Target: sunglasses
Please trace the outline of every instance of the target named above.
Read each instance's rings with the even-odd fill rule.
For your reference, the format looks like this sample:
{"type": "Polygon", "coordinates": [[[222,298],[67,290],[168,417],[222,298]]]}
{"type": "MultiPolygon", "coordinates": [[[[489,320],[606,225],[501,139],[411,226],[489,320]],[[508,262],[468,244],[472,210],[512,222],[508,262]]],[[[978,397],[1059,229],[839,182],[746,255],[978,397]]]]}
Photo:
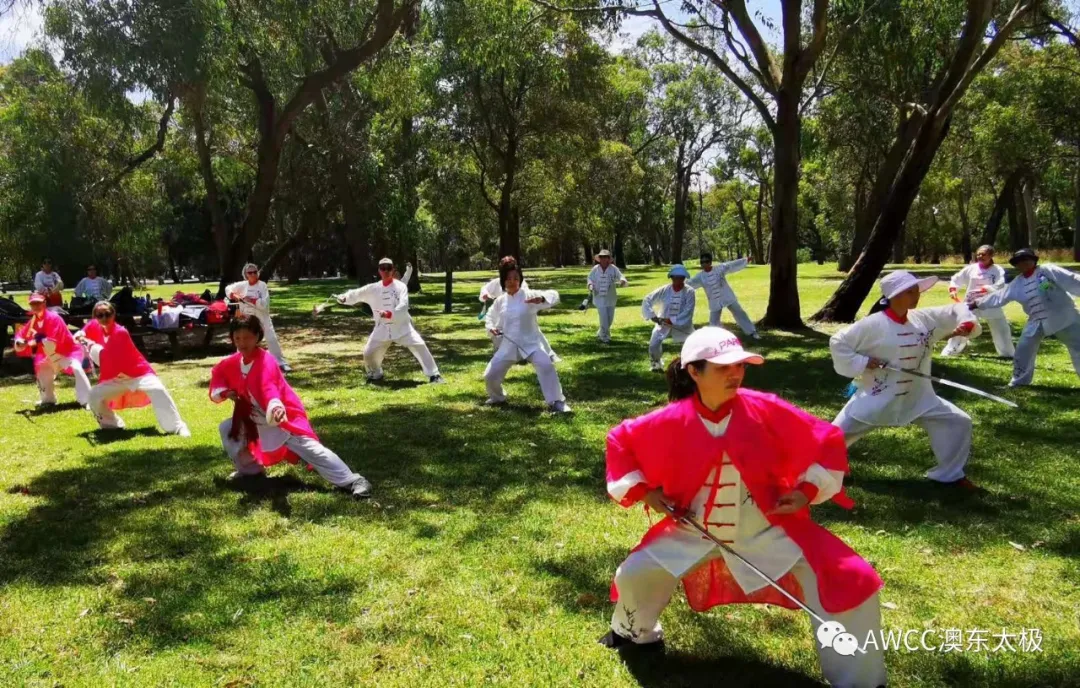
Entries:
{"type": "Polygon", "coordinates": [[[94,318],[98,320],[104,320],[112,317],[112,312],[94,312],[94,318]]]}
{"type": "Polygon", "coordinates": [[[392,271],[394,267],[390,266],[379,266],[378,270],[381,272],[384,271],[392,271]]]}
{"type": "Polygon", "coordinates": [[[260,274],[256,271],[249,271],[244,274],[248,275],[256,275],[260,274]]]}

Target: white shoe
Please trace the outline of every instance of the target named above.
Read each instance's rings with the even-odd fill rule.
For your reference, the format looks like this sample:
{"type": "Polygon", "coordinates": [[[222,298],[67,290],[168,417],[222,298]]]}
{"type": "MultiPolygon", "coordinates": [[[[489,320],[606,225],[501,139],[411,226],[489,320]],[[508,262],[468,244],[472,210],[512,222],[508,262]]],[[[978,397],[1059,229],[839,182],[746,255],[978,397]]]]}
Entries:
{"type": "Polygon", "coordinates": [[[663,361],[657,361],[655,360],[651,362],[651,371],[656,372],[663,372],[664,368],[662,362],[663,361]]]}
{"type": "Polygon", "coordinates": [[[191,433],[187,425],[183,424],[175,434],[180,437],[185,438],[191,438],[191,433]]]}
{"type": "Polygon", "coordinates": [[[282,373],[289,373],[293,372],[293,368],[288,364],[287,363],[279,366],[282,373]]]}
{"type": "Polygon", "coordinates": [[[550,359],[553,364],[555,364],[560,363],[562,359],[558,355],[553,352],[550,355],[550,359]]]}
{"type": "Polygon", "coordinates": [[[502,406],[507,403],[505,399],[499,400],[492,398],[488,398],[484,403],[485,406],[492,406],[490,407],[502,406]]]}
{"type": "Polygon", "coordinates": [[[549,409],[552,413],[561,414],[567,414],[572,412],[572,409],[563,401],[559,401],[549,405],[549,409]]]}
{"type": "Polygon", "coordinates": [[[761,338],[760,334],[759,333],[755,331],[750,335],[752,339],[756,340],[760,340],[761,338]]]}
{"type": "Polygon", "coordinates": [[[56,406],[58,402],[52,401],[39,401],[35,405],[36,407],[41,408],[48,408],[56,406]]]}
{"type": "Polygon", "coordinates": [[[372,382],[376,382],[384,380],[384,374],[375,375],[367,374],[367,381],[372,382]]]}

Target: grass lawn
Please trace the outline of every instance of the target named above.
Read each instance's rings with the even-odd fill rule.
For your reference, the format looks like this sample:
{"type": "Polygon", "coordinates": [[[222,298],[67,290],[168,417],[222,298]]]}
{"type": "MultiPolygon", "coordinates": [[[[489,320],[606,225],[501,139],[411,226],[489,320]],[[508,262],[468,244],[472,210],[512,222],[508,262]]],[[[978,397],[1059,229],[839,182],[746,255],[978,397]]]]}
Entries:
{"type": "MultiPolygon", "coordinates": [[[[91,415],[73,406],[37,415],[34,379],[8,355],[0,389],[0,686],[480,686],[686,686],[815,686],[821,681],[807,619],[799,613],[756,607],[718,608],[707,614],[692,614],[679,592],[663,617],[668,637],[667,657],[630,665],[595,643],[609,620],[608,588],[615,568],[649,525],[641,509],[622,510],[604,496],[604,436],[613,425],[664,402],[664,380],[649,371],[646,349],[650,325],[640,318],[641,296],[665,280],[663,269],[632,267],[621,297],[611,346],[595,343],[596,311],[575,311],[585,294],[585,268],[526,272],[532,286],[559,289],[564,302],[540,322],[563,361],[558,367],[573,417],[546,415],[532,367],[514,367],[508,378],[509,409],[485,409],[482,373],[492,350],[477,315],[477,292],[488,274],[463,273],[455,283],[455,314],[442,315],[442,276],[429,276],[411,311],[449,384],[429,387],[408,350],[391,349],[385,385],[365,385],[361,353],[371,319],[342,308],[313,321],[310,307],[346,284],[330,281],[272,285],[276,327],[296,372],[290,376],[323,440],[376,486],[376,499],[358,504],[311,473],[278,467],[262,489],[245,493],[225,485],[231,466],[219,445],[217,425],[231,410],[207,401],[209,370],[228,347],[174,361],[153,360],[194,435],[190,440],[158,435],[150,408],[124,412],[128,432],[100,434],[91,415]]],[[[933,463],[926,434],[916,428],[880,431],[852,447],[850,489],[857,508],[815,507],[816,518],[875,564],[885,581],[883,618],[886,629],[964,629],[961,652],[888,651],[891,686],[1080,686],[1080,409],[1077,378],[1061,343],[1044,342],[1035,387],[1003,391],[1011,366],[996,359],[987,333],[961,357],[936,364],[936,372],[1016,400],[1018,411],[949,388],[941,391],[975,419],[975,447],[968,474],[987,491],[973,496],[928,484],[921,476],[933,463]],[[1041,652],[992,651],[1002,631],[1041,630],[1041,652]],[[976,653],[966,634],[984,629],[989,646],[976,653]]],[[[747,374],[747,385],[777,393],[829,420],[841,409],[846,381],[832,371],[825,330],[766,334],[757,348],[770,360],[747,374]]],[[[800,266],[803,313],[813,313],[841,279],[831,266],[800,266]]],[[[745,308],[755,320],[764,314],[769,268],[751,267],[731,280],[745,308]]],[[[73,386],[67,377],[59,386],[60,401],[73,401],[73,386]]],[[[1017,337],[1024,317],[1015,305],[1007,309],[1017,337]]],[[[948,301],[940,286],[925,299],[931,306],[948,301]]],[[[702,294],[695,322],[708,321],[702,294]]]]}

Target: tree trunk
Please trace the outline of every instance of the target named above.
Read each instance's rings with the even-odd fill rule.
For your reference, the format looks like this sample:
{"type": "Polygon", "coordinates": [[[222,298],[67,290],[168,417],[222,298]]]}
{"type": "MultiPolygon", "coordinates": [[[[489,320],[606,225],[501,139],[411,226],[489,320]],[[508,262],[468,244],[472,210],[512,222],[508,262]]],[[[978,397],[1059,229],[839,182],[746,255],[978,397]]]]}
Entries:
{"type": "Polygon", "coordinates": [[[582,241],[583,255],[583,264],[588,265],[592,265],[592,257],[591,248],[587,240],[586,241],[583,237],[582,241]]]}
{"type": "Polygon", "coordinates": [[[613,254],[616,266],[622,270],[627,268],[624,251],[624,236],[621,230],[616,230],[613,246],[613,254]]]}
{"type": "Polygon", "coordinates": [[[956,190],[957,196],[958,210],[960,215],[962,232],[961,237],[961,251],[965,264],[971,263],[973,255],[972,244],[971,227],[967,212],[966,200],[963,185],[956,190]]]}
{"type": "Polygon", "coordinates": [[[514,189],[517,159],[517,143],[512,139],[507,143],[507,151],[504,161],[504,179],[500,194],[499,215],[499,257],[514,256],[521,265],[520,236],[512,197],[514,189]]]}
{"type": "Polygon", "coordinates": [[[1080,262],[1080,163],[1078,163],[1075,175],[1074,221],[1073,222],[1073,260],[1080,262]]]}
{"type": "Polygon", "coordinates": [[[305,224],[297,233],[283,241],[275,248],[267,259],[260,268],[260,272],[267,280],[271,279],[285,257],[291,252],[305,243],[308,237],[308,226],[305,224]]]}
{"type": "Polygon", "coordinates": [[[773,133],[774,144],[772,236],[770,249],[770,294],[763,325],[781,329],[795,329],[803,327],[797,281],[798,218],[797,213],[800,161],[801,117],[799,111],[801,88],[788,86],[781,89],[777,95],[776,127],[773,133]]]}
{"type": "Polygon", "coordinates": [[[1014,252],[1024,247],[1023,246],[1025,234],[1020,214],[1018,210],[1017,197],[1020,189],[1015,189],[1008,199],[1007,211],[1010,227],[1010,251],[1014,252]]]}
{"type": "Polygon", "coordinates": [[[1025,181],[1021,190],[1021,198],[1024,211],[1024,220],[1026,227],[1027,246],[1035,250],[1038,246],[1038,234],[1037,221],[1034,206],[1033,194],[1034,178],[1028,177],[1025,181]]]}
{"type": "Polygon", "coordinates": [[[1018,170],[1009,176],[998,195],[993,210],[986,223],[980,243],[982,245],[995,245],[1002,220],[1005,216],[1009,203],[1009,199],[1013,196],[1021,174],[1018,170]]]}
{"type": "Polygon", "coordinates": [[[818,320],[840,322],[852,322],[888,259],[890,247],[894,250],[894,261],[898,263],[895,254],[898,248],[902,250],[898,244],[913,202],[948,131],[951,118],[931,116],[920,128],[911,151],[893,184],[885,201],[882,205],[865,248],[848,275],[823,307],[813,317],[818,320]]]}
{"type": "Polygon", "coordinates": [[[448,263],[445,267],[444,292],[444,313],[448,314],[452,312],[453,300],[453,271],[448,261],[448,263]]]}
{"type": "Polygon", "coordinates": [[[690,177],[690,169],[681,167],[677,171],[675,190],[674,222],[671,243],[671,251],[670,260],[672,264],[681,263],[683,256],[683,250],[687,219],[687,205],[689,193],[690,177]]]}
{"type": "MultiPolygon", "coordinates": [[[[736,199],[736,208],[748,245],[748,252],[755,263],[764,264],[764,256],[756,248],[757,243],[746,212],[744,201],[741,197],[736,199]]],[[[741,251],[741,246],[737,249],[741,251]]]]}

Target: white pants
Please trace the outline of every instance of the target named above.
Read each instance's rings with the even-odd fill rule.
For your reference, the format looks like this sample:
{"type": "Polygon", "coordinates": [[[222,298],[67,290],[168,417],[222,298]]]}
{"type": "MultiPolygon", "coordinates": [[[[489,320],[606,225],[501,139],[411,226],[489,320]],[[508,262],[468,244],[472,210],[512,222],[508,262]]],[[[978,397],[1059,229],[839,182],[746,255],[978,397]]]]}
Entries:
{"type": "Polygon", "coordinates": [[[57,400],[55,392],[55,381],[58,374],[68,367],[72,368],[75,384],[76,400],[82,407],[90,403],[91,384],[83,368],[81,360],[77,361],[72,358],[58,357],[45,362],[40,366],[36,375],[40,400],[44,404],[55,404],[57,400]]]}
{"type": "MultiPolygon", "coordinates": [[[[542,350],[538,349],[525,359],[533,365],[545,400],[549,405],[561,401],[565,401],[557,372],[549,355],[542,350]]],[[[518,359],[496,354],[489,363],[484,374],[484,378],[489,399],[499,402],[505,401],[506,397],[502,384],[510,368],[514,366],[518,359]]]]}
{"type": "Polygon", "coordinates": [[[394,343],[407,347],[420,364],[425,375],[429,377],[439,375],[438,367],[426,344],[415,330],[409,334],[394,340],[369,338],[364,351],[364,360],[366,369],[369,376],[378,378],[383,376],[382,362],[389,347],[394,343]]]}
{"type": "Polygon", "coordinates": [[[675,344],[681,344],[689,335],[685,333],[666,326],[662,327],[658,325],[654,327],[651,335],[649,345],[649,354],[651,359],[655,362],[660,362],[662,358],[662,345],[664,340],[670,338],[675,344]]]}
{"type": "MultiPolygon", "coordinates": [[[[1011,330],[1008,320],[1004,318],[984,319],[990,331],[997,354],[1002,357],[1011,358],[1015,355],[1015,351],[1011,336],[1011,330]]],[[[954,356],[960,354],[968,345],[970,337],[954,337],[949,339],[947,345],[941,353],[945,356],[954,356]]]]}
{"type": "MultiPolygon", "coordinates": [[[[659,618],[680,581],[644,550],[631,554],[617,570],[615,580],[619,595],[610,627],[617,633],[638,643],[650,643],[664,638],[659,618]]],[[[886,675],[883,650],[869,646],[865,654],[857,652],[852,656],[844,656],[816,641],[816,633],[819,623],[811,617],[812,634],[811,639],[817,651],[823,676],[830,685],[857,688],[875,688],[886,684],[886,675]]],[[[800,559],[791,570],[803,589],[804,603],[826,620],[839,622],[863,644],[868,633],[879,634],[881,625],[879,599],[876,593],[856,608],[836,614],[829,614],[822,609],[817,590],[816,576],[804,559],[800,559]]],[[[715,548],[698,565],[721,555],[719,549],[715,548]]]]}
{"type": "MultiPolygon", "coordinates": [[[[304,436],[290,435],[285,445],[303,461],[312,466],[326,480],[339,487],[350,487],[360,476],[351,470],[339,456],[316,440],[304,436]]],[[[264,467],[258,463],[247,448],[245,439],[242,432],[238,440],[234,440],[229,437],[232,427],[232,418],[227,418],[218,426],[223,447],[232,461],[237,472],[243,475],[258,475],[265,472],[264,467]]]]}
{"type": "MultiPolygon", "coordinates": [[[[926,477],[937,482],[950,483],[961,479],[965,476],[964,468],[971,452],[973,425],[970,416],[947,400],[937,398],[938,405],[917,418],[913,422],[928,432],[932,450],[938,462],[936,467],[927,472],[926,477]]],[[[844,432],[846,443],[849,447],[865,434],[877,427],[863,422],[849,416],[844,409],[832,423],[844,432]]]]}
{"type": "MultiPolygon", "coordinates": [[[[753,322],[745,311],[738,302],[733,302],[726,306],[731,312],[734,318],[736,323],[742,332],[748,336],[756,333],[756,328],[753,322]]],[[[724,306],[710,311],[709,325],[715,327],[721,327],[721,317],[724,306]]]]}
{"type": "Polygon", "coordinates": [[[599,316],[599,328],[597,336],[600,341],[606,342],[610,341],[610,329],[614,319],[616,306],[599,306],[595,306],[599,316]]]}
{"type": "MultiPolygon", "coordinates": [[[[1045,336],[1041,324],[1033,334],[1022,334],[1017,345],[1012,379],[1010,385],[1014,386],[1029,385],[1033,380],[1035,369],[1035,361],[1041,342],[1045,336]]],[[[1074,369],[1080,377],[1080,323],[1075,323],[1053,334],[1068,349],[1074,369]]]]}
{"type": "MultiPolygon", "coordinates": [[[[554,362],[558,362],[559,358],[555,353],[542,330],[539,334],[539,344],[541,348],[549,357],[554,362]]],[[[501,348],[503,337],[499,335],[494,335],[489,330],[487,331],[489,339],[492,343],[495,353],[501,348]]]]}
{"type": "Polygon", "coordinates": [[[156,375],[147,374],[136,378],[114,379],[96,385],[90,392],[90,409],[97,419],[101,428],[124,428],[125,424],[108,405],[109,400],[128,392],[142,391],[149,396],[158,424],[162,431],[171,434],[179,433],[187,427],[182,420],[176,404],[167,390],[156,375]]]}
{"type": "Polygon", "coordinates": [[[264,339],[268,351],[274,358],[277,362],[279,366],[286,366],[287,362],[284,356],[270,317],[261,315],[257,316],[261,323],[264,331],[264,339]]]}

